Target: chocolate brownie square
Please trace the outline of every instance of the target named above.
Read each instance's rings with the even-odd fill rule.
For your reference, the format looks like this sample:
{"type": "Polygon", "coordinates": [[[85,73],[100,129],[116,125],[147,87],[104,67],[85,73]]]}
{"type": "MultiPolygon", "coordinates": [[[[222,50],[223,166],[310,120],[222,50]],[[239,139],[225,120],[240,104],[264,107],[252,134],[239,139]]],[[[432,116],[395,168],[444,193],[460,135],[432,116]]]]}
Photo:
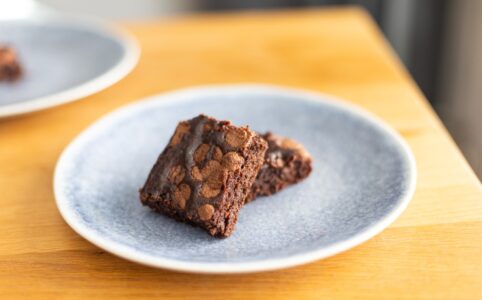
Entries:
{"type": "Polygon", "coordinates": [[[269,132],[261,136],[268,142],[268,149],[265,155],[265,161],[258,174],[256,180],[251,188],[251,192],[246,199],[247,203],[259,196],[265,196],[273,194],[288,186],[298,182],[307,177],[312,172],[312,160],[310,155],[301,144],[291,139],[278,136],[269,132]]]}
{"type": "Polygon", "coordinates": [[[263,163],[267,145],[266,141],[247,127],[235,127],[228,121],[218,121],[203,114],[190,120],[179,123],[167,146],[160,155],[149,175],[145,184],[140,190],[140,201],[154,210],[165,214],[183,222],[187,222],[201,227],[208,231],[212,236],[227,237],[232,233],[236,222],[238,214],[263,163]]]}
{"type": "Polygon", "coordinates": [[[0,44],[0,81],[13,81],[17,79],[21,76],[22,71],[16,54],[12,48],[6,47],[2,47],[0,44]]]}

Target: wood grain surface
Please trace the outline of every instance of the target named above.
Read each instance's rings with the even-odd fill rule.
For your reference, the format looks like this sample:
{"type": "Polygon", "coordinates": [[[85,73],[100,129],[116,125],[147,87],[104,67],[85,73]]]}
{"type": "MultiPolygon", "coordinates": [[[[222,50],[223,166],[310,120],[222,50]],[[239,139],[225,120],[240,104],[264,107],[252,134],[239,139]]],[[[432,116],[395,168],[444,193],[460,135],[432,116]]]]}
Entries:
{"type": "Polygon", "coordinates": [[[482,191],[480,183],[422,94],[402,66],[370,17],[358,8],[189,16],[135,24],[121,24],[136,36],[142,48],[141,62],[129,76],[114,86],[78,102],[41,112],[0,121],[0,298],[52,299],[57,298],[100,299],[155,297],[169,299],[331,299],[335,298],[412,299],[482,299],[482,191]],[[376,114],[399,132],[411,146],[417,161],[418,177],[416,195],[404,214],[384,232],[362,245],[334,257],[303,266],[275,272],[229,276],[191,275],[150,268],[120,259],[94,246],[73,232],[64,222],[56,208],[52,190],[52,177],[56,161],[64,148],[70,141],[97,118],[122,105],[153,94],[188,86],[236,82],[268,83],[320,91],[341,97],[376,114]]]}

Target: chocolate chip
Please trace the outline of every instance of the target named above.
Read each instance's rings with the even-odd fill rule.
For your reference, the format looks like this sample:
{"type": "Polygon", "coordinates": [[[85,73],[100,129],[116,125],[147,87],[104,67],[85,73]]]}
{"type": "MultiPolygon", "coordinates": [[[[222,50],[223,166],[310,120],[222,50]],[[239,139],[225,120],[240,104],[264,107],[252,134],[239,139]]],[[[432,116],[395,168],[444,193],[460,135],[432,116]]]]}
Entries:
{"type": "Polygon", "coordinates": [[[198,208],[198,214],[201,220],[204,221],[211,219],[214,213],[214,207],[211,205],[209,204],[205,204],[198,208]]]}
{"type": "Polygon", "coordinates": [[[191,193],[191,190],[188,184],[183,183],[181,184],[180,184],[178,188],[175,189],[174,194],[174,199],[179,207],[182,209],[184,209],[186,204],[186,202],[189,198],[191,193]]]}
{"type": "Polygon", "coordinates": [[[213,160],[211,160],[207,162],[204,168],[202,168],[201,173],[203,178],[207,178],[212,174],[216,172],[221,168],[221,164],[217,161],[213,160]]]}
{"type": "Polygon", "coordinates": [[[301,146],[300,144],[293,140],[288,138],[284,138],[281,143],[281,147],[282,147],[293,150],[298,150],[301,146]]]}
{"type": "Polygon", "coordinates": [[[240,128],[232,128],[226,133],[225,138],[226,143],[232,147],[240,147],[244,145],[248,138],[248,133],[246,129],[240,128]]]}
{"type": "Polygon", "coordinates": [[[228,174],[226,170],[220,168],[215,171],[207,178],[206,183],[208,185],[213,189],[221,189],[225,183],[228,174]]]}
{"type": "Polygon", "coordinates": [[[222,166],[226,168],[231,171],[235,171],[241,168],[241,167],[244,163],[245,160],[242,156],[235,152],[229,152],[224,155],[222,162],[222,166]]]}
{"type": "Polygon", "coordinates": [[[205,158],[207,153],[208,153],[210,146],[207,144],[201,144],[196,150],[194,153],[194,161],[198,163],[202,162],[205,158]]]}
{"type": "Polygon", "coordinates": [[[212,156],[214,160],[221,162],[222,158],[223,158],[223,154],[222,150],[218,147],[215,147],[213,151],[213,155],[212,156]]]}
{"type": "Polygon", "coordinates": [[[184,168],[182,166],[178,165],[176,165],[170,170],[169,179],[170,182],[176,184],[176,185],[180,183],[184,178],[185,174],[184,168]]]}
{"type": "Polygon", "coordinates": [[[203,197],[208,198],[213,198],[217,196],[221,191],[221,189],[219,188],[214,188],[207,182],[202,185],[200,193],[203,197]]]}
{"type": "Polygon", "coordinates": [[[203,197],[208,198],[212,198],[217,196],[221,191],[227,179],[228,171],[220,167],[211,169],[214,170],[208,175],[204,177],[205,181],[202,186],[200,192],[203,197]]]}
{"type": "Polygon", "coordinates": [[[196,166],[194,166],[191,171],[191,177],[196,180],[198,181],[202,181],[203,179],[203,177],[198,167],[196,166]]]}
{"type": "Polygon", "coordinates": [[[309,153],[306,150],[302,145],[295,141],[291,139],[287,138],[284,138],[281,143],[281,147],[282,147],[298,152],[301,156],[306,157],[310,157],[309,153]]]}

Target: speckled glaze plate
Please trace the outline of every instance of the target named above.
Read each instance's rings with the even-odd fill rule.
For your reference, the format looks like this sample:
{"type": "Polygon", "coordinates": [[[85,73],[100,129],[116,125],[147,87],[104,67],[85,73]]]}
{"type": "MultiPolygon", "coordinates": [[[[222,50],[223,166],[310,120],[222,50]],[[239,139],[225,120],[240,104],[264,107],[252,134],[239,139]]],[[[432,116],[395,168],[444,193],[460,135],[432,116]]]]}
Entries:
{"type": "Polygon", "coordinates": [[[69,145],[60,158],[55,172],[54,187],[58,207],[66,222],[79,234],[96,245],[118,256],[147,265],[181,271],[205,273],[234,273],[273,270],[302,264],[333,255],[358,245],[380,232],[399,216],[408,204],[414,191],[416,174],[414,158],[404,141],[389,127],[369,114],[340,100],[319,94],[259,85],[236,85],[193,88],[156,96],[124,107],[106,116],[87,129],[69,145]],[[153,163],[166,144],[178,121],[193,117],[203,113],[222,119],[228,119],[239,125],[248,124],[257,131],[271,130],[279,134],[294,138],[303,143],[314,158],[314,170],[309,178],[272,196],[258,199],[242,208],[235,231],[231,237],[224,239],[213,238],[201,229],[177,222],[142,206],[138,199],[138,190],[143,184],[153,163]]]}
{"type": "Polygon", "coordinates": [[[56,14],[50,14],[24,19],[16,19],[0,20],[0,44],[12,46],[18,54],[20,62],[24,71],[22,77],[13,83],[7,82],[0,82],[0,118],[36,111],[76,100],[99,91],[113,84],[121,79],[131,71],[137,62],[139,55],[139,49],[135,41],[127,34],[101,21],[76,17],[61,16],[56,14]]]}

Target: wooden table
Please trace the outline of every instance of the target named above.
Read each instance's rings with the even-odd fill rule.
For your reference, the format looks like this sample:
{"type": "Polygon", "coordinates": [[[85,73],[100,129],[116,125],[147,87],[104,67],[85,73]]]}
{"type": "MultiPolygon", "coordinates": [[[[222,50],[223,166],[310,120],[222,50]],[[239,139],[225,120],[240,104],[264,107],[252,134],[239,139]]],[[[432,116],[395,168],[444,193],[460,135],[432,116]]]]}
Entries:
{"type": "Polygon", "coordinates": [[[439,298],[482,299],[482,198],[481,185],[443,126],[368,15],[360,9],[349,8],[290,12],[273,12],[211,15],[175,18],[169,20],[126,25],[139,40],[143,52],[139,65],[128,77],[112,87],[78,102],[42,112],[0,121],[0,298],[62,298],[99,299],[158,296],[162,298],[232,299],[250,298],[255,299],[388,298],[439,298]],[[73,232],[64,222],[56,208],[52,190],[52,175],[57,158],[68,143],[94,120],[117,107],[145,96],[192,85],[234,82],[259,82],[316,90],[342,97],[378,115],[403,135],[415,153],[419,175],[415,197],[404,214],[380,235],[349,251],[331,258],[291,269],[266,273],[230,276],[215,276],[183,274],[146,267],[120,259],[92,245],[73,232]]]}

